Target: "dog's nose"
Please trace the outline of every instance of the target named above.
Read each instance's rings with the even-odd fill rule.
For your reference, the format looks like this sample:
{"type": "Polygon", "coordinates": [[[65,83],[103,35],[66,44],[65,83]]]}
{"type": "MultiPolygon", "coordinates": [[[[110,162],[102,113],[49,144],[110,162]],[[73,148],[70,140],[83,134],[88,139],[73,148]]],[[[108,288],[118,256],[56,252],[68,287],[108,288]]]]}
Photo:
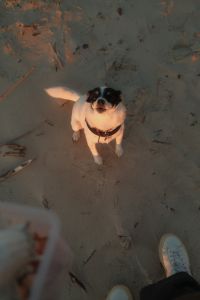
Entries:
{"type": "Polygon", "coordinates": [[[105,100],[100,98],[98,101],[98,105],[104,106],[103,105],[105,104],[105,100]]]}

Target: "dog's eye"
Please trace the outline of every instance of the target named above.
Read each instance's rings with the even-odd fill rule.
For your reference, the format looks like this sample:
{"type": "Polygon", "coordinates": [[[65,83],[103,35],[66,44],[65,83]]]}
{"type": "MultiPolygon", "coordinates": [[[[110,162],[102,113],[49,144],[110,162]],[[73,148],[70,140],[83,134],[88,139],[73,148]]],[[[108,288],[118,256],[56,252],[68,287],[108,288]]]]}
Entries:
{"type": "Polygon", "coordinates": [[[98,91],[94,92],[94,94],[92,95],[92,99],[95,100],[98,98],[99,94],[99,92],[98,91]]]}

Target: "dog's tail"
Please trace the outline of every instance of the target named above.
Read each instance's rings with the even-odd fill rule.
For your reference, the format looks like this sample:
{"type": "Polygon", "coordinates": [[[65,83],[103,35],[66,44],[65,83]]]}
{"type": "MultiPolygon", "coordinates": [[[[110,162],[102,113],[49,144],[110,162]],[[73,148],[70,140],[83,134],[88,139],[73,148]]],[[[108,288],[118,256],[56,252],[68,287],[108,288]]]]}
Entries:
{"type": "Polygon", "coordinates": [[[47,94],[54,98],[64,99],[66,100],[70,100],[75,102],[79,99],[81,95],[76,92],[65,87],[59,86],[55,86],[57,87],[46,88],[45,90],[47,94]]]}

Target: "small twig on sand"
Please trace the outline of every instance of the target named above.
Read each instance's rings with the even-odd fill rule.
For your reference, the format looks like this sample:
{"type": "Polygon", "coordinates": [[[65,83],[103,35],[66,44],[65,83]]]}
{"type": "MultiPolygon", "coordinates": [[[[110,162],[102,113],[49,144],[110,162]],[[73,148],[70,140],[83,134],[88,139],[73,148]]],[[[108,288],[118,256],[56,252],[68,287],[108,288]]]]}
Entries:
{"type": "Polygon", "coordinates": [[[49,210],[50,208],[49,201],[43,196],[42,204],[45,209],[49,210]]]}
{"type": "Polygon", "coordinates": [[[87,290],[84,284],[71,272],[69,272],[70,280],[71,278],[72,283],[76,283],[80,288],[84,290],[84,292],[88,293],[87,292],[87,290]]]}
{"type": "Polygon", "coordinates": [[[62,61],[59,56],[58,51],[57,53],[56,43],[52,44],[53,43],[49,43],[50,47],[52,51],[54,61],[56,70],[59,68],[59,69],[63,69],[64,67],[64,65],[62,61]]]}
{"type": "Polygon", "coordinates": [[[152,142],[155,143],[167,145],[171,145],[172,143],[164,141],[160,141],[160,140],[153,139],[152,142]]]}
{"type": "Polygon", "coordinates": [[[48,124],[50,126],[54,126],[54,123],[51,121],[47,119],[46,118],[45,123],[48,124]]]}
{"type": "Polygon", "coordinates": [[[30,67],[32,68],[28,71],[17,80],[14,84],[7,88],[5,92],[3,92],[0,96],[0,102],[2,101],[8,96],[23,82],[28,78],[33,71],[34,71],[35,67],[30,67]]]}
{"type": "Polygon", "coordinates": [[[95,248],[84,262],[84,266],[85,265],[89,262],[96,252],[96,250],[95,248]]]}
{"type": "Polygon", "coordinates": [[[20,172],[26,167],[30,165],[35,159],[30,159],[26,161],[25,161],[21,164],[13,169],[12,169],[1,175],[0,176],[0,182],[1,182],[15,175],[20,172]]]}

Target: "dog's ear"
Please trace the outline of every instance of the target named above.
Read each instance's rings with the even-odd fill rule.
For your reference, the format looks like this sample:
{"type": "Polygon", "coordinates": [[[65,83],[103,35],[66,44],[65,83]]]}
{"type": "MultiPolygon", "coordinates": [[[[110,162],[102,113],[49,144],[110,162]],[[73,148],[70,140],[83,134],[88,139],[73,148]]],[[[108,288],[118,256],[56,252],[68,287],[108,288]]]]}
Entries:
{"type": "Polygon", "coordinates": [[[88,90],[87,97],[86,101],[90,103],[92,102],[93,96],[93,90],[90,90],[89,92],[88,90]]]}
{"type": "Polygon", "coordinates": [[[116,95],[117,96],[121,96],[122,92],[120,90],[116,90],[118,91],[115,91],[116,95]]]}
{"type": "Polygon", "coordinates": [[[116,90],[112,88],[109,88],[108,90],[109,94],[110,94],[116,97],[120,97],[122,93],[120,90],[116,90]]]}
{"type": "Polygon", "coordinates": [[[87,94],[87,98],[86,101],[90,103],[94,102],[98,96],[99,95],[99,91],[98,88],[96,88],[92,90],[89,90],[87,94]]]}
{"type": "Polygon", "coordinates": [[[119,90],[114,90],[113,95],[114,95],[113,104],[115,106],[116,106],[122,101],[122,97],[121,96],[122,92],[119,90]]]}

